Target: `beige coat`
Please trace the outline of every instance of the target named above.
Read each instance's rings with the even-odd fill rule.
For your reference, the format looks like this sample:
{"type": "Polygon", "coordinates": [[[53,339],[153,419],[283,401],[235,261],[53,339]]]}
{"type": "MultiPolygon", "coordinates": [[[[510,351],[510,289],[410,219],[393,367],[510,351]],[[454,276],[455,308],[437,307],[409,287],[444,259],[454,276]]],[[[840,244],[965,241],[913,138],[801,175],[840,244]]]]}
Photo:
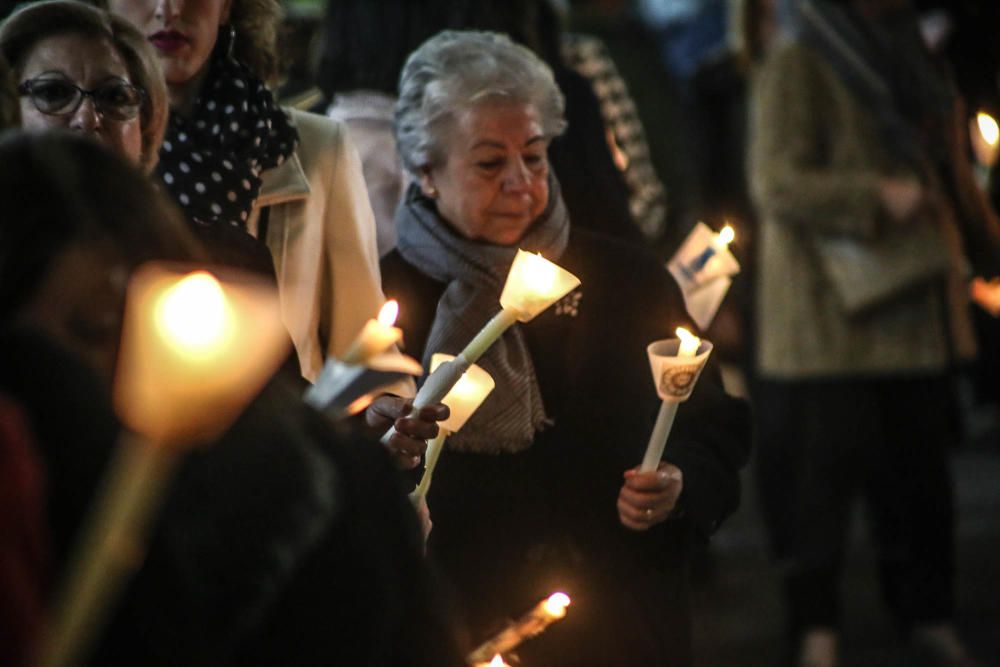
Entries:
{"type": "Polygon", "coordinates": [[[757,317],[758,335],[757,365],[764,377],[784,380],[943,371],[954,354],[965,358],[974,354],[958,232],[950,206],[939,206],[939,224],[952,252],[953,270],[949,280],[949,300],[942,299],[940,286],[931,286],[881,306],[863,316],[847,317],[815,255],[815,238],[828,234],[842,234],[864,239],[875,238],[886,222],[877,191],[879,177],[898,173],[881,144],[872,115],[861,106],[830,65],[806,47],[793,43],[776,45],[756,76],[752,106],[748,168],[752,196],[759,213],[757,317]]]}
{"type": "Polygon", "coordinates": [[[264,173],[262,189],[248,227],[252,233],[257,233],[260,208],[270,206],[266,242],[272,253],[278,280],[282,314],[298,355],[303,377],[315,381],[326,356],[342,354],[367,320],[376,315],[384,300],[381,290],[373,214],[369,204],[358,156],[342,124],[315,114],[291,110],[291,116],[300,136],[299,144],[291,158],[281,165],[264,173]]]}

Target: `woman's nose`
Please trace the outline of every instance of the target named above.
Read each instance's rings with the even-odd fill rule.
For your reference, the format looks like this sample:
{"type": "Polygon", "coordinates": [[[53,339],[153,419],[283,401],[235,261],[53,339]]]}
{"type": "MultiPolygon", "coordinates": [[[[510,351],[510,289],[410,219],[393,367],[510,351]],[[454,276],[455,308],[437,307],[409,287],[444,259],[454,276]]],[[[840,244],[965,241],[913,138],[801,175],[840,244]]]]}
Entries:
{"type": "Polygon", "coordinates": [[[92,98],[86,95],[70,119],[69,127],[74,130],[87,133],[92,133],[96,132],[100,129],[102,122],[101,115],[97,109],[92,98]]]}
{"type": "Polygon", "coordinates": [[[527,190],[531,177],[531,173],[523,159],[518,158],[512,161],[506,170],[504,176],[504,186],[507,191],[512,192],[518,192],[527,190]]]}
{"type": "Polygon", "coordinates": [[[180,13],[184,0],[157,0],[155,17],[163,22],[168,22],[177,17],[180,13]]]}

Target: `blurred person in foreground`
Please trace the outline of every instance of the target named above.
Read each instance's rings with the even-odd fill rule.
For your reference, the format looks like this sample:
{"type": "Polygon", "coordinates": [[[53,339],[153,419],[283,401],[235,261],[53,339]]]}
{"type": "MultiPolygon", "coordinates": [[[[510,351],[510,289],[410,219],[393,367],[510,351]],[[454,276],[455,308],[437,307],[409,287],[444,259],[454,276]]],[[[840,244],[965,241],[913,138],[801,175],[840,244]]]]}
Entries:
{"type": "Polygon", "coordinates": [[[750,187],[762,222],[758,240],[757,361],[760,380],[755,395],[760,429],[759,478],[764,514],[775,557],[782,569],[791,651],[802,666],[827,667],[838,663],[841,616],[839,584],[853,498],[863,494],[870,512],[883,594],[899,630],[945,665],[973,665],[955,629],[953,497],[946,450],[959,439],[950,371],[976,354],[969,318],[967,261],[981,274],[993,275],[1000,266],[997,220],[968,176],[964,126],[952,87],[919,39],[913,14],[905,0],[804,1],[799,3],[797,36],[772,48],[756,75],[749,152],[750,187]],[[907,258],[892,252],[893,244],[908,242],[907,256],[928,257],[911,273],[907,258]],[[866,300],[854,300],[858,285],[879,291],[866,300]],[[848,264],[860,257],[880,258],[866,264],[848,264]],[[850,243],[848,259],[838,250],[850,243]]]}
{"type": "MultiPolygon", "coordinates": [[[[279,377],[270,382],[225,435],[186,456],[155,522],[146,553],[96,646],[93,665],[351,664],[410,665],[460,664],[447,623],[434,607],[421,555],[422,541],[415,519],[384,450],[340,431],[301,402],[298,391],[279,377]]],[[[200,261],[204,255],[179,215],[144,176],[94,141],[62,132],[9,134],[0,140],[0,197],[9,213],[0,220],[0,397],[16,406],[21,436],[36,454],[43,477],[45,510],[41,529],[50,546],[41,584],[49,594],[61,573],[121,428],[111,408],[110,392],[129,273],[141,262],[153,259],[200,261]]]]}
{"type": "Polygon", "coordinates": [[[433,352],[457,353],[496,311],[501,288],[518,247],[541,254],[582,278],[582,286],[529,323],[512,326],[478,361],[496,380],[496,388],[460,433],[448,437],[428,498],[434,525],[428,544],[430,559],[451,581],[471,642],[484,641],[504,619],[526,610],[557,589],[574,599],[568,617],[519,649],[525,664],[570,665],[691,665],[687,579],[691,541],[708,538],[739,503],[739,471],[748,455],[749,421],[745,404],[726,395],[710,367],[679,414],[665,459],[655,472],[637,470],[660,402],[651,384],[645,347],[687,321],[679,291],[656,258],[628,244],[572,227],[547,158],[548,143],[564,129],[563,99],[549,68],[528,50],[495,33],[445,31],[420,46],[404,67],[396,110],[396,139],[402,159],[414,180],[396,217],[398,245],[381,263],[386,291],[408,306],[401,319],[410,350],[428,365],[433,352]]]}

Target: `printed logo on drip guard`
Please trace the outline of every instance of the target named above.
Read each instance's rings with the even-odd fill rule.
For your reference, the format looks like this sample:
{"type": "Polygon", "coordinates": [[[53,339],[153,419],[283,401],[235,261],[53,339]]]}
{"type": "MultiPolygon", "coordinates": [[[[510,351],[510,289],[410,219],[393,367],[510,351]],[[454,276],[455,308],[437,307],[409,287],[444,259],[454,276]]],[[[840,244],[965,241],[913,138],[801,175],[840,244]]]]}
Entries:
{"type": "Polygon", "coordinates": [[[688,396],[691,391],[699,369],[698,365],[687,365],[683,366],[669,366],[664,369],[660,382],[660,390],[663,394],[678,398],[683,398],[688,396]]]}

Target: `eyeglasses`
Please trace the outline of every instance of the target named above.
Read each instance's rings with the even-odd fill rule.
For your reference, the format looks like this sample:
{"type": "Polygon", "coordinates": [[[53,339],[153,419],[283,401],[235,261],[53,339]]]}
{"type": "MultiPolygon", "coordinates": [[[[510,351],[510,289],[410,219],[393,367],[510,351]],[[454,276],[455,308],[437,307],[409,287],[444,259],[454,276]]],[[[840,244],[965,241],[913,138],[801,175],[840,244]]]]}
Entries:
{"type": "Polygon", "coordinates": [[[50,77],[27,80],[18,86],[19,95],[29,97],[37,110],[43,114],[61,116],[75,113],[86,95],[91,98],[96,109],[102,116],[118,121],[126,121],[134,119],[139,113],[144,97],[144,91],[122,80],[111,80],[91,90],[85,90],[64,79],[50,77]]]}

